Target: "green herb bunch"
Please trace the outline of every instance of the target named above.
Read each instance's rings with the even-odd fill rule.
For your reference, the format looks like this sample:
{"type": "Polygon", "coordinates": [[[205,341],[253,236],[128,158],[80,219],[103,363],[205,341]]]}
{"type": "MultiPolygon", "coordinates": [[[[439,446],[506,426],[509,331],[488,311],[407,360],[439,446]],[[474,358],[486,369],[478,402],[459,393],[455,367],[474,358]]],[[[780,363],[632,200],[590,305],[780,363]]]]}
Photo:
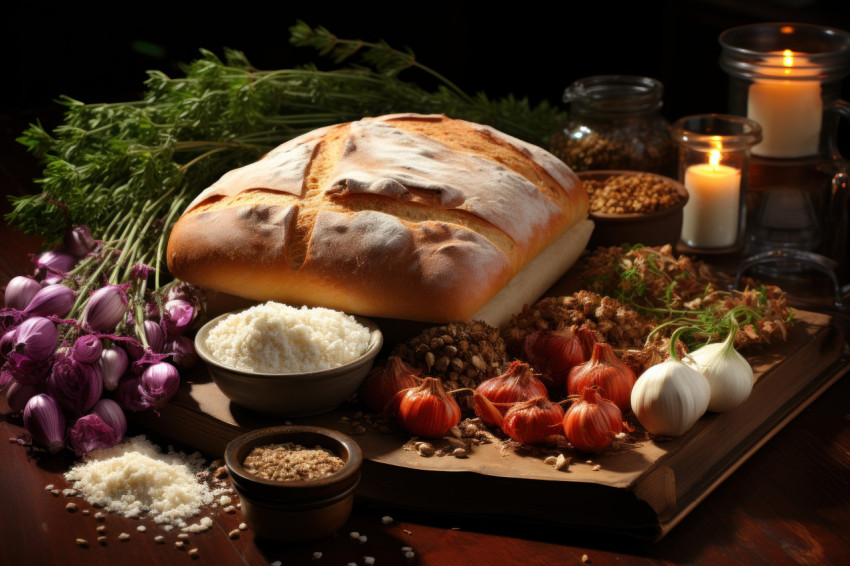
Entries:
{"type": "Polygon", "coordinates": [[[545,146],[552,126],[563,119],[562,113],[544,102],[536,106],[514,96],[492,101],[483,94],[469,95],[435,71],[420,64],[411,51],[399,51],[382,42],[376,43],[340,39],[321,27],[313,28],[301,21],[290,29],[293,45],[313,48],[337,66],[331,70],[319,70],[315,65],[275,70],[256,70],[241,52],[226,49],[223,60],[203,49],[200,58],[187,66],[183,78],[172,78],[159,71],[149,71],[144,96],[138,101],[89,105],[66,97],[61,102],[65,108],[64,123],[51,133],[35,123],[18,140],[45,163],[40,193],[11,199],[14,207],[6,220],[26,232],[43,236],[51,244],[59,240],[71,225],[86,224],[107,249],[120,250],[119,257],[100,258],[98,265],[80,265],[78,274],[98,272],[97,286],[104,279],[113,284],[127,280],[131,266],[141,262],[155,268],[155,289],[163,282],[165,246],[170,229],[190,200],[228,170],[253,161],[280,143],[319,127],[394,112],[439,113],[486,124],[530,142],[545,146]],[[418,72],[439,84],[434,91],[426,90],[399,77],[418,72]]]}

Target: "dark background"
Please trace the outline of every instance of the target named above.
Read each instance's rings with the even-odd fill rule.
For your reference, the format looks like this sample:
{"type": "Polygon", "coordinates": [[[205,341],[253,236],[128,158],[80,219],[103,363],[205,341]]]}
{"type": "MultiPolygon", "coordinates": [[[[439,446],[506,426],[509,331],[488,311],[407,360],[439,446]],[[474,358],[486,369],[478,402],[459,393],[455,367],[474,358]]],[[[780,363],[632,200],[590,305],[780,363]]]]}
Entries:
{"type": "Polygon", "coordinates": [[[468,92],[485,91],[492,99],[511,93],[538,102],[544,99],[558,105],[564,89],[575,79],[594,74],[619,73],[652,76],[665,84],[663,115],[672,121],[687,114],[726,111],[728,79],[718,66],[720,32],[736,25],[769,21],[795,21],[821,24],[850,30],[850,3],[846,0],[659,0],[623,2],[588,0],[582,2],[512,3],[505,9],[459,1],[408,2],[381,9],[358,5],[281,2],[270,12],[269,3],[233,2],[217,5],[175,1],[171,3],[118,3],[95,7],[66,3],[64,8],[49,8],[38,2],[16,2],[17,7],[7,8],[0,45],[4,57],[0,93],[0,114],[27,112],[37,117],[48,116],[56,98],[62,93],[88,103],[134,98],[142,91],[146,70],[154,68],[180,76],[180,63],[191,61],[202,47],[221,54],[224,46],[242,50],[257,68],[282,68],[317,60],[313,50],[290,47],[288,28],[299,18],[314,26],[324,26],[340,37],[386,41],[396,48],[409,47],[423,64],[433,67],[468,92]]]}

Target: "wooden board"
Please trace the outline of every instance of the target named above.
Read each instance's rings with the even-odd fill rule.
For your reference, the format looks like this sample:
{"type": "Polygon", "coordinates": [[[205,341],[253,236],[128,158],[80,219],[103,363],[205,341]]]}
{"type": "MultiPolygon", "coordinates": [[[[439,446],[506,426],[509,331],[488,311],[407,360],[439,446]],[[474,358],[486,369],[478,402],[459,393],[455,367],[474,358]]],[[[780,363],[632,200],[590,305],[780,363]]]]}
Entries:
{"type": "MultiPolygon", "coordinates": [[[[607,530],[647,539],[661,538],[715,487],[824,390],[849,370],[843,335],[826,315],[797,311],[798,320],[786,343],[773,345],[748,356],[758,380],[749,399],[738,409],[724,414],[707,414],[684,436],[662,442],[642,437],[591,456],[567,449],[573,463],[565,473],[543,463],[543,455],[518,450],[499,441],[475,446],[467,459],[449,456],[425,458],[404,447],[410,437],[391,423],[389,432],[371,428],[355,436],[366,457],[358,496],[382,503],[456,514],[479,514],[565,525],[575,529],[607,530]]],[[[258,417],[227,400],[202,368],[186,379],[176,398],[157,415],[149,411],[135,415],[135,421],[146,428],[213,455],[222,453],[228,441],[244,432],[264,426],[284,424],[285,420],[258,417]]],[[[291,423],[325,426],[351,434],[357,431],[352,421],[366,422],[353,402],[325,415],[295,420],[291,423]]],[[[449,440],[435,441],[438,448],[449,440]]]]}

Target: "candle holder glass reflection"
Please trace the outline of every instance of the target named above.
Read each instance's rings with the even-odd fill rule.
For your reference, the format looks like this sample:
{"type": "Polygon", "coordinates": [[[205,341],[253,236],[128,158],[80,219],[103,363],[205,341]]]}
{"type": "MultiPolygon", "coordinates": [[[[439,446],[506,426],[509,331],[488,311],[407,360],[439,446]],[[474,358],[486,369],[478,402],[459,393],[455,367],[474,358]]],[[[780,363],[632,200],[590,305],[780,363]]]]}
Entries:
{"type": "Polygon", "coordinates": [[[743,254],[745,258],[764,258],[765,265],[758,270],[773,276],[794,275],[812,268],[823,270],[823,266],[833,264],[848,277],[847,184],[847,161],[840,156],[837,145],[837,131],[840,118],[850,118],[850,105],[840,100],[841,81],[850,71],[850,32],[821,26],[796,23],[766,23],[736,27],[722,33],[719,39],[722,49],[720,65],[729,75],[729,112],[758,121],[763,130],[763,141],[753,148],[749,171],[747,232],[743,254]]]}
{"type": "Polygon", "coordinates": [[[746,197],[750,148],[761,140],[761,128],[755,121],[736,116],[716,114],[690,116],[680,119],[671,126],[672,137],[679,145],[679,179],[688,191],[689,199],[685,207],[680,246],[693,253],[727,253],[740,250],[745,226],[746,197]]]}

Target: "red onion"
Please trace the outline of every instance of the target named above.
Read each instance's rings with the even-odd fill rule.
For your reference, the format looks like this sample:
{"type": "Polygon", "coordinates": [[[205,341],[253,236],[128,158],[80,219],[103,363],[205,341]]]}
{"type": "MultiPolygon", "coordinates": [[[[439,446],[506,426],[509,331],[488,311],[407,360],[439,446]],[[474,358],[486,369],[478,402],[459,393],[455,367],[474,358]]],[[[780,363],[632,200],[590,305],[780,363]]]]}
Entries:
{"type": "Polygon", "coordinates": [[[140,385],[141,377],[130,375],[121,380],[115,392],[115,399],[123,409],[133,412],[138,412],[146,410],[150,408],[149,403],[143,395],[140,385]]]}
{"type": "Polygon", "coordinates": [[[123,319],[127,311],[128,301],[124,287],[120,285],[108,285],[95,291],[90,297],[83,316],[83,327],[87,329],[102,332],[111,332],[123,319]]]}
{"type": "Polygon", "coordinates": [[[38,394],[38,390],[33,386],[15,381],[11,381],[5,391],[5,397],[8,405],[14,413],[22,412],[30,398],[38,394]]]}
{"type": "Polygon", "coordinates": [[[27,402],[23,414],[23,422],[24,426],[36,442],[44,446],[50,453],[57,453],[62,449],[65,429],[65,417],[57,402],[47,394],[37,394],[27,402]]]}
{"type": "Polygon", "coordinates": [[[449,430],[460,422],[461,412],[459,405],[444,389],[440,380],[436,378],[426,377],[420,386],[407,389],[399,393],[398,411],[397,416],[399,424],[410,434],[432,438],[437,438],[445,436],[449,430]]]}
{"type": "Polygon", "coordinates": [[[61,318],[67,316],[73,307],[75,300],[75,292],[66,286],[61,284],[52,284],[44,287],[35,294],[23,312],[27,315],[32,316],[47,316],[54,315],[61,318]]]}
{"type": "Polygon", "coordinates": [[[25,320],[17,329],[13,351],[24,355],[36,361],[46,360],[55,350],[58,334],[55,324],[46,318],[38,316],[34,316],[25,320]]]}
{"type": "Polygon", "coordinates": [[[7,330],[0,338],[0,356],[4,361],[13,350],[17,341],[16,335],[17,331],[17,327],[14,327],[7,330]]]}
{"type": "Polygon", "coordinates": [[[66,251],[79,258],[85,256],[95,248],[97,244],[91,233],[89,227],[82,225],[78,225],[67,231],[63,238],[63,245],[66,251]]]}
{"type": "Polygon", "coordinates": [[[172,363],[179,369],[184,370],[193,368],[197,360],[197,354],[194,347],[194,342],[189,338],[185,336],[177,336],[169,343],[166,349],[168,354],[170,354],[172,363]]]}
{"type": "Polygon", "coordinates": [[[520,361],[513,361],[504,373],[481,382],[475,389],[493,403],[513,403],[542,396],[548,398],[548,392],[545,385],[539,379],[535,377],[531,368],[528,364],[520,361]]]}
{"type": "Polygon", "coordinates": [[[165,362],[158,362],[147,367],[142,374],[139,381],[139,386],[142,397],[149,407],[160,408],[164,406],[176,393],[179,387],[180,379],[178,370],[172,365],[165,362]]]}
{"type": "MultiPolygon", "coordinates": [[[[35,360],[25,355],[12,352],[8,356],[8,360],[3,366],[3,371],[4,375],[10,376],[16,381],[36,387],[40,387],[44,384],[45,378],[50,371],[52,358],[44,360],[35,360]]],[[[7,379],[4,376],[0,381],[7,379]]]]}
{"type": "Polygon", "coordinates": [[[77,338],[71,350],[71,357],[80,363],[93,364],[97,362],[101,356],[103,349],[102,344],[99,338],[93,335],[84,335],[77,338]]]}
{"type": "Polygon", "coordinates": [[[52,370],[46,381],[47,392],[52,395],[60,405],[75,415],[85,414],[100,399],[103,389],[103,381],[97,366],[78,362],[69,356],[56,355],[52,370]]]}
{"type": "Polygon", "coordinates": [[[98,401],[92,408],[92,413],[96,414],[102,418],[104,422],[110,426],[114,430],[117,435],[119,440],[124,437],[127,427],[127,422],[123,411],[119,404],[114,400],[103,398],[98,401]]]}
{"type": "Polygon", "coordinates": [[[143,327],[150,350],[156,353],[161,353],[164,351],[166,343],[166,334],[162,327],[156,322],[149,320],[144,320],[143,327]]]}
{"type": "Polygon", "coordinates": [[[195,320],[196,311],[194,307],[190,302],[180,299],[167,301],[163,308],[163,323],[168,336],[178,336],[184,334],[189,328],[195,320]]]}
{"type": "Polygon", "coordinates": [[[61,251],[47,251],[40,255],[36,261],[36,277],[42,279],[50,275],[62,277],[73,269],[76,263],[76,258],[69,253],[61,251]]]}
{"type": "Polygon", "coordinates": [[[27,276],[16,276],[9,281],[6,287],[4,298],[4,303],[7,308],[23,311],[35,295],[42,287],[38,281],[31,277],[27,276]]]}
{"type": "Polygon", "coordinates": [[[97,363],[106,390],[113,391],[117,388],[120,380],[127,370],[129,362],[128,356],[125,350],[119,346],[113,344],[103,349],[97,363]]]}
{"type": "Polygon", "coordinates": [[[547,398],[543,396],[514,404],[505,414],[502,426],[502,430],[516,441],[525,444],[542,444],[550,442],[553,437],[561,435],[564,412],[560,405],[552,402],[547,398]]]}
{"type": "Polygon", "coordinates": [[[422,384],[421,371],[406,363],[398,356],[390,356],[385,363],[376,365],[369,373],[358,395],[372,411],[383,412],[391,401],[399,392],[422,384]]]}
{"type": "Polygon", "coordinates": [[[79,418],[68,431],[68,437],[70,446],[79,457],[91,451],[101,449],[108,448],[118,443],[121,438],[114,429],[110,426],[97,414],[92,413],[79,418]]]}
{"type": "Polygon", "coordinates": [[[581,399],[569,407],[563,419],[563,429],[568,440],[579,450],[590,452],[600,451],[610,445],[616,435],[623,431],[622,412],[612,401],[602,398],[594,386],[584,389],[581,399]]]}
{"type": "Polygon", "coordinates": [[[637,377],[631,369],[618,359],[611,346],[606,343],[596,343],[590,360],[572,369],[569,374],[567,388],[569,395],[578,395],[583,392],[585,388],[597,386],[601,396],[614,402],[623,413],[628,412],[631,406],[631,392],[637,377]]]}
{"type": "Polygon", "coordinates": [[[540,373],[540,380],[550,389],[559,389],[564,386],[570,369],[586,360],[581,339],[577,337],[574,328],[564,328],[554,331],[536,331],[527,335],[524,344],[524,357],[534,369],[540,373]]]}

